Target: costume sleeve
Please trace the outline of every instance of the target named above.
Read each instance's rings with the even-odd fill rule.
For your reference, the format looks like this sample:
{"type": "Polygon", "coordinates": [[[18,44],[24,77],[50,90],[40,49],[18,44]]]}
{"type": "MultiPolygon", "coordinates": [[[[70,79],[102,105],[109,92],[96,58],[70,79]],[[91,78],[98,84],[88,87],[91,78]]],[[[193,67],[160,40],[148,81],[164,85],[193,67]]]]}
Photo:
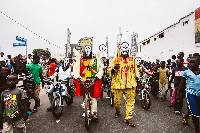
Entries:
{"type": "Polygon", "coordinates": [[[96,73],[96,78],[97,76],[100,80],[101,79],[103,75],[103,71],[104,65],[101,61],[100,63],[99,70],[97,74],[96,73]]]}
{"type": "Polygon", "coordinates": [[[111,71],[114,66],[115,66],[117,57],[114,57],[110,63],[107,69],[110,75],[111,75],[111,71]]]}
{"type": "Polygon", "coordinates": [[[80,56],[78,51],[74,48],[73,51],[76,57],[76,62],[74,62],[73,70],[74,78],[76,79],[80,77],[80,60],[79,56],[80,56]]]}

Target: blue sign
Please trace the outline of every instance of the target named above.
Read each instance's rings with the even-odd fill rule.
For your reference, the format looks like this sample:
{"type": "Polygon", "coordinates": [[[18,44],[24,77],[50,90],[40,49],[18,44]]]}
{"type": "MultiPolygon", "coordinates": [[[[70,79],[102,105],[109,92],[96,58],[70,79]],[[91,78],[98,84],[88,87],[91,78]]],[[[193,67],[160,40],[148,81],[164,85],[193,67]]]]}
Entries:
{"type": "Polygon", "coordinates": [[[13,43],[13,47],[22,46],[26,46],[26,43],[13,43]]]}
{"type": "Polygon", "coordinates": [[[26,39],[16,36],[16,39],[17,41],[26,42],[26,39]]]}

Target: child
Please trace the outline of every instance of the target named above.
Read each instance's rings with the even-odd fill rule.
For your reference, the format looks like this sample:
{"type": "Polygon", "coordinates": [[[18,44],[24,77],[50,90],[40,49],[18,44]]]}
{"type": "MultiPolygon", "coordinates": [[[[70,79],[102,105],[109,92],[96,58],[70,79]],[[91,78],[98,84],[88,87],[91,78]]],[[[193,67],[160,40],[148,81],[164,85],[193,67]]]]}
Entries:
{"type": "Polygon", "coordinates": [[[158,66],[156,64],[153,68],[152,79],[153,79],[152,84],[152,90],[153,98],[154,98],[158,99],[157,95],[159,90],[159,81],[158,83],[159,77],[159,72],[156,70],[158,70],[158,66]]]}
{"type": "MultiPolygon", "coordinates": [[[[195,131],[196,133],[200,133],[199,126],[200,107],[200,70],[199,66],[200,62],[200,58],[199,56],[195,56],[193,55],[192,59],[191,57],[189,62],[190,66],[190,69],[185,71],[182,76],[180,85],[179,86],[176,98],[178,101],[180,98],[180,93],[184,87],[182,87],[186,84],[186,90],[187,103],[189,115],[192,115],[193,125],[194,123],[195,131]]],[[[185,118],[184,116],[184,120],[188,121],[188,114],[185,118]]]]}
{"type": "MultiPolygon", "coordinates": [[[[170,86],[174,78],[175,95],[176,96],[180,82],[181,82],[181,78],[184,71],[188,69],[182,65],[184,61],[182,58],[178,58],[176,61],[177,67],[174,67],[173,72],[172,70],[172,75],[171,79],[169,83],[170,86]]],[[[183,105],[183,100],[185,97],[185,91],[184,91],[186,86],[183,86],[184,89],[182,89],[183,91],[181,93],[181,97],[179,101],[175,100],[174,104],[174,108],[175,114],[179,115],[181,114],[181,110],[183,105]]],[[[173,105],[173,103],[170,104],[173,105]]]]}
{"type": "Polygon", "coordinates": [[[9,75],[7,79],[7,83],[8,89],[2,92],[1,97],[1,104],[3,115],[3,128],[2,132],[8,132],[13,133],[13,127],[17,127],[15,128],[20,129],[24,132],[26,132],[26,128],[25,121],[27,118],[27,102],[25,99],[23,90],[16,88],[16,85],[18,81],[18,79],[17,75],[12,74],[10,75],[9,75]]]}
{"type": "Polygon", "coordinates": [[[168,81],[169,73],[169,69],[165,67],[165,61],[161,61],[160,66],[160,68],[158,68],[159,76],[159,87],[160,101],[163,102],[163,95],[164,97],[165,102],[166,100],[166,96],[168,88],[168,81]]]}
{"type": "MultiPolygon", "coordinates": [[[[0,96],[1,94],[5,89],[6,91],[6,75],[2,73],[2,68],[0,64],[0,96]]],[[[0,133],[2,128],[3,130],[3,119],[2,112],[0,109],[0,133]]],[[[0,98],[0,102],[1,104],[1,100],[0,98]]]]}

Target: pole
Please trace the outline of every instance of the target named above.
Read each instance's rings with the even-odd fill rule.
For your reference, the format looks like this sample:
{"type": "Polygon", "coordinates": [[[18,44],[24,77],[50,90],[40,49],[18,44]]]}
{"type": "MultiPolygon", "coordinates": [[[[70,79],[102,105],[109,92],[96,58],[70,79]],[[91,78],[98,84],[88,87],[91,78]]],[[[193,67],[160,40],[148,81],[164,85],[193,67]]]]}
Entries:
{"type": "Polygon", "coordinates": [[[108,46],[108,36],[107,34],[106,41],[107,53],[107,57],[109,57],[109,53],[108,46]]]}

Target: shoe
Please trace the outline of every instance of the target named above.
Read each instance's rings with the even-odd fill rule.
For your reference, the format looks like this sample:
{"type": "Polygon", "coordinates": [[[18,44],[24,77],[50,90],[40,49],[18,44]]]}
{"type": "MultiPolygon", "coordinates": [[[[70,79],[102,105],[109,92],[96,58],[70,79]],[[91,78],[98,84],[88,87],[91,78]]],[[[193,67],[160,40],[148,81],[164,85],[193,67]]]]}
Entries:
{"type": "Polygon", "coordinates": [[[183,116],[183,112],[182,114],[182,122],[186,127],[188,124],[188,119],[187,119],[183,116]]]}
{"type": "Polygon", "coordinates": [[[51,106],[47,108],[47,111],[52,111],[52,107],[51,106]]]}
{"type": "Polygon", "coordinates": [[[97,112],[94,112],[93,116],[92,117],[93,120],[96,121],[98,120],[97,112]]]}
{"type": "Polygon", "coordinates": [[[169,107],[173,107],[173,103],[171,103],[167,106],[169,107]]]}
{"type": "Polygon", "coordinates": [[[32,111],[27,111],[27,114],[30,115],[32,114],[32,111]]]}
{"type": "Polygon", "coordinates": [[[176,116],[177,115],[181,115],[180,111],[175,111],[176,116]]]}
{"type": "Polygon", "coordinates": [[[129,126],[134,127],[135,127],[135,124],[131,122],[130,118],[129,120],[124,119],[124,122],[128,124],[129,126]]]}
{"type": "Polygon", "coordinates": [[[85,113],[84,114],[83,112],[82,117],[85,117],[85,113]]]}
{"type": "Polygon", "coordinates": [[[167,99],[165,94],[164,97],[164,101],[168,100],[167,99]]]}
{"type": "Polygon", "coordinates": [[[113,117],[116,118],[120,117],[119,116],[120,111],[119,113],[117,110],[113,117]]]}
{"type": "Polygon", "coordinates": [[[160,101],[163,102],[163,98],[161,97],[160,101]]]}
{"type": "Polygon", "coordinates": [[[32,113],[38,112],[37,111],[37,109],[35,107],[32,111],[32,113]]]}

